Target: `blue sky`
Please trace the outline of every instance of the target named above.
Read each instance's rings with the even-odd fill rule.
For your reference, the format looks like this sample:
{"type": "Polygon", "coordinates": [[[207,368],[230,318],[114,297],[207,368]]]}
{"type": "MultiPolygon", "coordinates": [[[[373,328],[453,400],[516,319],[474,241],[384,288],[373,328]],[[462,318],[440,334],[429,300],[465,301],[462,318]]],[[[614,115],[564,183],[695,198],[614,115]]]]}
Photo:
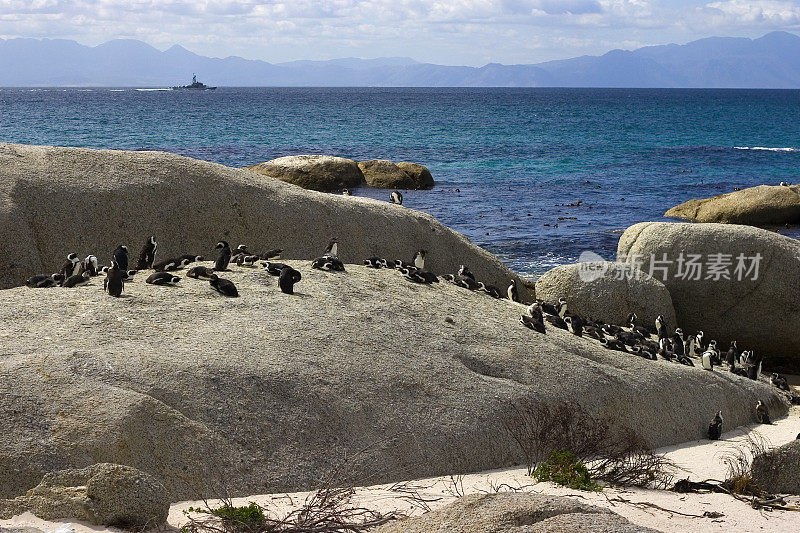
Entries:
{"type": "Polygon", "coordinates": [[[116,38],[136,38],[163,49],[176,43],[203,55],[222,57],[233,55],[276,62],[297,59],[325,59],[343,57],[409,56],[418,60],[446,64],[481,65],[488,62],[531,63],[586,54],[600,54],[615,48],[631,49],[653,44],[680,43],[714,35],[756,37],[777,29],[800,33],[800,1],[772,0],[726,0],[716,1],[672,0],[271,0],[0,0],[0,38],[28,37],[73,39],[92,46],[116,38]]]}

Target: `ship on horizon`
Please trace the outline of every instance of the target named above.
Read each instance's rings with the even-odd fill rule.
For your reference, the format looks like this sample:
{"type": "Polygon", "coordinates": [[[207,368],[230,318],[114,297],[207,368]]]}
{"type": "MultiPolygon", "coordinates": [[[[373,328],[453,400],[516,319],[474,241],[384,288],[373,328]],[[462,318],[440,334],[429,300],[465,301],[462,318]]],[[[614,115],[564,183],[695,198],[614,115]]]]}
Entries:
{"type": "Polygon", "coordinates": [[[198,82],[196,78],[196,74],[193,74],[192,81],[191,85],[177,86],[172,86],[171,89],[174,90],[214,90],[218,87],[212,87],[208,86],[201,82],[198,82]]]}

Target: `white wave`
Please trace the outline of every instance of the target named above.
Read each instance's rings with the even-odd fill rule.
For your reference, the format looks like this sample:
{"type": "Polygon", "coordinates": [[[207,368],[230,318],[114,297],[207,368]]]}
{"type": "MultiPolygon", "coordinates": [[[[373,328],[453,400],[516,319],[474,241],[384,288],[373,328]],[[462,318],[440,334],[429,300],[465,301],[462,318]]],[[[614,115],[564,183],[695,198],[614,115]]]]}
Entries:
{"type": "Polygon", "coordinates": [[[796,152],[800,151],[800,148],[788,147],[752,147],[736,146],[733,148],[740,150],[768,151],[781,152],[796,152]]]}
{"type": "Polygon", "coordinates": [[[136,91],[168,91],[172,89],[166,88],[137,88],[136,91]]]}
{"type": "Polygon", "coordinates": [[[109,92],[124,92],[127,90],[123,89],[109,89],[109,92]]]}

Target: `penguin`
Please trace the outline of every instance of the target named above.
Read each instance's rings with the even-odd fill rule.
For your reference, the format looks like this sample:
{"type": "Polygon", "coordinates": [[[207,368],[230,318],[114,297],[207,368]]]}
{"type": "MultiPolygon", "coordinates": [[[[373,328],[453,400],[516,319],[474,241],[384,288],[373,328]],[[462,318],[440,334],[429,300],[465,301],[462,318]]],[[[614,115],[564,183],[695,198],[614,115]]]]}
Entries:
{"type": "Polygon", "coordinates": [[[470,271],[468,267],[464,265],[460,265],[457,275],[459,276],[463,276],[468,277],[475,281],[475,277],[473,273],[470,271]]]}
{"type": "Polygon", "coordinates": [[[733,340],[730,345],[729,349],[726,354],[725,361],[729,368],[734,368],[737,360],[738,360],[739,356],[737,345],[737,341],[733,340]]]}
{"type": "Polygon", "coordinates": [[[185,264],[187,265],[196,262],[204,261],[204,257],[199,255],[191,254],[184,254],[177,258],[177,259],[181,260],[185,260],[185,264]]]}
{"type": "Polygon", "coordinates": [[[217,243],[215,248],[220,250],[217,258],[215,262],[214,271],[227,271],[229,264],[231,260],[232,254],[229,244],[225,241],[221,241],[217,243]]]}
{"type": "Polygon", "coordinates": [[[564,330],[568,330],[568,326],[564,319],[558,315],[553,315],[547,314],[544,316],[544,320],[556,327],[564,330]]]}
{"type": "Polygon", "coordinates": [[[756,406],[756,416],[759,423],[764,424],[772,424],[769,414],[769,412],[765,405],[759,400],[756,406]]]}
{"type": "Polygon", "coordinates": [[[382,267],[382,259],[374,256],[364,260],[364,265],[370,268],[378,269],[382,267]]]}
{"type": "Polygon", "coordinates": [[[696,344],[699,348],[700,354],[707,349],[710,343],[708,339],[706,339],[704,332],[701,330],[699,330],[696,335],[696,344]]]}
{"type": "Polygon", "coordinates": [[[563,319],[567,326],[568,331],[573,334],[581,338],[583,334],[583,322],[578,316],[574,315],[570,315],[563,317],[563,319]]]}
{"type": "Polygon", "coordinates": [[[695,366],[691,359],[686,356],[682,356],[678,358],[678,362],[683,365],[688,366],[694,367],[695,366]]]}
{"type": "Polygon", "coordinates": [[[234,283],[227,279],[221,278],[216,274],[213,274],[209,280],[210,287],[222,295],[228,297],[239,297],[238,291],[234,283]]]}
{"type": "Polygon", "coordinates": [[[200,265],[188,269],[186,276],[191,278],[203,280],[210,280],[214,273],[213,269],[200,265]]]}
{"type": "Polygon", "coordinates": [[[523,314],[519,320],[520,324],[533,330],[543,334],[546,334],[545,326],[543,321],[531,316],[523,314]]]}
{"type": "Polygon", "coordinates": [[[710,352],[712,358],[713,364],[717,365],[721,365],[721,360],[720,353],[718,349],[716,340],[711,340],[709,343],[707,348],[704,353],[706,352],[710,352]]]}
{"type": "Polygon", "coordinates": [[[279,258],[283,251],[283,249],[270,249],[260,255],[260,259],[267,261],[271,259],[275,259],[279,258]]]}
{"type": "Polygon", "coordinates": [[[266,262],[262,262],[262,265],[267,272],[269,274],[273,276],[279,276],[282,270],[286,268],[291,268],[287,265],[282,263],[265,261],[266,262]]]}
{"type": "Polygon", "coordinates": [[[627,353],[628,351],[624,344],[618,340],[614,339],[604,338],[600,340],[601,345],[605,348],[611,350],[625,352],[627,353]]]}
{"type": "Polygon", "coordinates": [[[157,243],[154,236],[149,236],[139,255],[137,266],[137,270],[151,269],[155,260],[155,254],[157,246],[157,243]]]}
{"type": "Polygon", "coordinates": [[[502,294],[500,291],[500,289],[493,285],[487,285],[482,282],[478,282],[478,290],[484,292],[490,296],[496,299],[502,299],[502,294]]]}
{"type": "Polygon", "coordinates": [[[787,182],[782,182],[781,181],[780,186],[784,186],[787,187],[791,185],[787,182]]]}
{"type": "Polygon", "coordinates": [[[398,205],[402,205],[403,203],[403,197],[402,195],[399,191],[395,190],[390,194],[390,201],[395,204],[398,205]]]}
{"type": "Polygon", "coordinates": [[[325,256],[314,259],[312,262],[311,267],[315,269],[330,271],[337,271],[344,272],[345,270],[344,264],[335,256],[325,256]]]}
{"type": "Polygon", "coordinates": [[[128,271],[129,263],[128,255],[128,251],[127,247],[123,245],[119,245],[113,252],[113,261],[117,266],[118,270],[125,272],[128,271]]]}
{"type": "Polygon", "coordinates": [[[510,301],[515,302],[519,302],[520,300],[518,291],[515,280],[512,279],[507,289],[507,296],[510,301]]]}
{"type": "Polygon", "coordinates": [[[350,190],[346,188],[342,190],[342,195],[345,196],[352,196],[352,194],[350,190]]]}
{"type": "Polygon", "coordinates": [[[708,432],[708,438],[711,440],[719,440],[721,436],[722,432],[723,416],[719,410],[709,425],[708,432]]]}
{"type": "Polygon", "coordinates": [[[557,310],[558,308],[558,315],[563,318],[567,315],[567,303],[566,299],[562,297],[563,298],[559,298],[558,303],[557,310]]]}
{"type": "Polygon", "coordinates": [[[327,246],[323,253],[323,257],[338,257],[338,240],[335,236],[329,240],[329,242],[327,246]]]}
{"type": "Polygon", "coordinates": [[[760,356],[753,355],[753,351],[749,351],[750,355],[748,356],[747,377],[752,380],[758,380],[760,376],[762,364],[763,362],[760,356]]]}
{"type": "Polygon", "coordinates": [[[666,338],[667,336],[667,331],[665,321],[663,315],[658,315],[655,320],[655,324],[657,335],[659,339],[666,338]]]}
{"type": "Polygon", "coordinates": [[[65,279],[71,276],[79,273],[80,266],[79,265],[80,261],[77,253],[70,253],[67,257],[67,261],[63,264],[59,272],[63,275],[65,279]]]}
{"type": "Polygon", "coordinates": [[[478,290],[478,283],[472,277],[459,274],[454,277],[453,282],[457,285],[463,288],[473,291],[478,290]]]}
{"type": "Polygon", "coordinates": [[[249,267],[251,268],[255,267],[255,262],[261,257],[257,255],[250,255],[248,256],[242,256],[240,261],[236,262],[241,266],[249,267]]]}
{"type": "Polygon", "coordinates": [[[779,389],[789,392],[790,388],[787,381],[785,377],[777,373],[773,373],[770,380],[772,385],[773,385],[779,389]]]}
{"type": "Polygon", "coordinates": [[[98,271],[98,261],[96,256],[90,254],[86,256],[86,257],[83,261],[83,270],[89,272],[90,276],[97,276],[99,272],[98,271]]]}
{"type": "Polygon", "coordinates": [[[425,269],[425,258],[427,254],[427,250],[421,249],[416,252],[412,261],[413,266],[419,269],[425,269]]]}
{"type": "Polygon", "coordinates": [[[172,258],[170,259],[165,259],[158,262],[152,264],[151,268],[157,272],[165,272],[178,270],[183,264],[183,260],[176,258],[172,258]]]}
{"type": "Polygon", "coordinates": [[[537,302],[539,302],[544,313],[552,315],[558,315],[558,308],[554,305],[549,303],[542,300],[537,299],[537,302]]]}
{"type": "MultiPolygon", "coordinates": [[[[396,268],[396,261],[394,261],[390,260],[383,258],[379,260],[381,267],[388,269],[392,269],[396,268]]],[[[451,279],[454,276],[450,275],[451,279]]]]}
{"type": "Polygon", "coordinates": [[[62,286],[65,279],[62,273],[57,273],[50,276],[45,277],[36,283],[33,287],[38,288],[48,288],[58,286],[62,286]]]}
{"type": "Polygon", "coordinates": [[[302,277],[300,272],[288,266],[281,270],[278,280],[278,285],[281,291],[285,294],[294,294],[293,289],[294,284],[300,281],[302,277]]]}
{"type": "Polygon", "coordinates": [[[66,288],[71,288],[88,284],[91,276],[88,271],[85,271],[81,274],[76,274],[69,277],[65,279],[62,286],[66,288]]]}
{"type": "Polygon", "coordinates": [[[56,273],[51,275],[45,274],[39,274],[32,276],[26,280],[25,285],[30,288],[38,288],[49,287],[62,284],[64,280],[63,274],[59,273],[56,273]],[[44,281],[48,281],[46,285],[41,285],[44,281]]]}
{"type": "Polygon", "coordinates": [[[146,284],[159,285],[169,285],[173,286],[178,283],[182,279],[179,277],[171,274],[167,272],[155,272],[149,276],[146,280],[146,284]]]}
{"type": "Polygon", "coordinates": [[[107,276],[104,282],[104,289],[110,296],[119,297],[124,290],[123,271],[117,264],[116,261],[112,261],[111,265],[106,272],[107,276]]]}
{"type": "Polygon", "coordinates": [[[713,371],[713,353],[709,351],[704,351],[701,356],[702,366],[703,370],[713,371]]]}
{"type": "Polygon", "coordinates": [[[677,328],[673,336],[673,351],[677,357],[681,357],[685,355],[685,347],[683,333],[681,328],[677,328]]]}

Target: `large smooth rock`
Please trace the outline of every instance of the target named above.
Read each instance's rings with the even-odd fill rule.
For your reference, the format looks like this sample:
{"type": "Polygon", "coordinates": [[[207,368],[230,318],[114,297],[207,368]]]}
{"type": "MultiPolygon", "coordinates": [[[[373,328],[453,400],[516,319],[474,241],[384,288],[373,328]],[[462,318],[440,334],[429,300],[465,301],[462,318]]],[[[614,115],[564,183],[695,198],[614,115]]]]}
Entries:
{"type": "Polygon", "coordinates": [[[444,507],[415,518],[397,520],[375,529],[375,533],[428,533],[437,532],[460,533],[504,533],[565,532],[644,533],[657,531],[634,524],[612,511],[582,503],[570,498],[522,492],[473,495],[467,495],[444,507]]]}
{"type": "Polygon", "coordinates": [[[708,222],[742,224],[757,226],[800,223],[800,185],[788,186],[778,186],[760,185],[705,199],[692,199],[668,210],[664,216],[685,218],[702,222],[708,222]]]}
{"type": "MultiPolygon", "coordinates": [[[[618,246],[618,261],[641,261],[643,270],[650,272],[653,256],[660,262],[666,258],[669,263],[656,263],[655,277],[662,279],[665,273],[658,267],[667,266],[665,284],[671,295],[679,326],[691,333],[701,330],[726,350],[730,340],[737,340],[740,349],[752,349],[761,354],[772,358],[772,363],[788,361],[796,370],[800,361],[800,301],[797,296],[800,285],[800,242],[769,231],[748,226],[722,224],[645,222],[632,226],[623,233],[618,246]],[[686,279],[678,275],[681,253],[685,260],[692,254],[700,255],[700,280],[693,274],[686,279]],[[733,263],[727,267],[729,280],[717,275],[709,267],[717,258],[733,263]],[[755,272],[746,272],[756,255],[760,254],[757,279],[753,279],[755,272]],[[736,270],[741,254],[745,268],[739,277],[736,270]],[[725,254],[718,258],[712,254],[725,254]]],[[[682,275],[690,271],[684,267],[682,275]]]]}
{"type": "Polygon", "coordinates": [[[789,443],[771,450],[764,454],[754,457],[752,463],[752,474],[754,482],[762,489],[772,493],[783,494],[800,494],[800,438],[789,443]]]}
{"type": "Polygon", "coordinates": [[[430,189],[434,184],[433,177],[427,168],[420,164],[405,162],[396,163],[386,160],[370,160],[357,163],[369,186],[377,188],[410,189],[430,189]]]}
{"type": "Polygon", "coordinates": [[[118,300],[103,293],[101,279],[75,289],[32,289],[21,287],[0,291],[0,421],[0,497],[13,497],[36,485],[44,473],[102,462],[127,463],[162,480],[173,501],[209,496],[258,494],[315,488],[321,478],[350,458],[341,483],[377,483],[518,465],[524,459],[502,426],[512,403],[541,402],[554,406],[566,400],[616,426],[624,421],[655,446],[702,438],[715,411],[722,408],[728,428],[751,422],[755,401],[764,400],[778,418],[789,406],[770,386],[743,378],[604,350],[596,341],[551,328],[542,336],[517,323],[524,306],[442,282],[429,286],[406,282],[397,271],[348,264],[344,274],[311,270],[309,261],[286,261],[303,275],[292,296],[280,293],[274,277],[261,270],[235,266],[223,275],[237,284],[240,298],[222,298],[205,282],[185,278],[174,288],[144,284],[148,272],[139,273],[118,300]]]}
{"type": "Polygon", "coordinates": [[[249,170],[299,186],[305,189],[320,191],[333,191],[348,188],[357,187],[364,184],[364,176],[355,161],[350,159],[326,155],[295,155],[282,157],[258,164],[246,167],[249,170]]]}
{"type": "Polygon", "coordinates": [[[129,528],[155,527],[165,523],[168,516],[170,504],[166,490],[162,484],[151,476],[134,468],[117,464],[101,463],[84,468],[59,471],[46,474],[39,485],[30,490],[26,495],[12,500],[0,500],[0,518],[7,519],[24,512],[30,512],[43,520],[58,520],[62,519],[79,520],[99,525],[129,528]]]}
{"type": "Polygon", "coordinates": [[[466,237],[442,225],[430,215],[382,201],[312,192],[244,170],[161,152],[137,152],[0,144],[0,285],[0,289],[18,285],[35,273],[58,271],[69,253],[94,254],[107,265],[113,250],[122,242],[128,246],[133,263],[148,235],[155,235],[158,241],[157,260],[190,252],[215,257],[214,244],[224,238],[234,246],[244,241],[254,252],[283,247],[285,258],[315,258],[322,253],[330,237],[339,237],[339,254],[344,261],[358,263],[373,255],[410,260],[417,249],[429,250],[426,266],[437,273],[457,272],[460,264],[467,264],[479,279],[505,288],[511,279],[520,280],[494,256],[470,243],[466,237]]]}
{"type": "Polygon", "coordinates": [[[662,314],[668,326],[675,327],[676,322],[675,313],[669,292],[663,283],[636,268],[624,263],[610,262],[593,262],[559,266],[543,274],[536,283],[536,293],[537,297],[553,303],[562,297],[566,298],[569,311],[584,316],[588,316],[614,324],[624,324],[630,313],[637,313],[638,324],[653,329],[655,318],[662,314]]]}

